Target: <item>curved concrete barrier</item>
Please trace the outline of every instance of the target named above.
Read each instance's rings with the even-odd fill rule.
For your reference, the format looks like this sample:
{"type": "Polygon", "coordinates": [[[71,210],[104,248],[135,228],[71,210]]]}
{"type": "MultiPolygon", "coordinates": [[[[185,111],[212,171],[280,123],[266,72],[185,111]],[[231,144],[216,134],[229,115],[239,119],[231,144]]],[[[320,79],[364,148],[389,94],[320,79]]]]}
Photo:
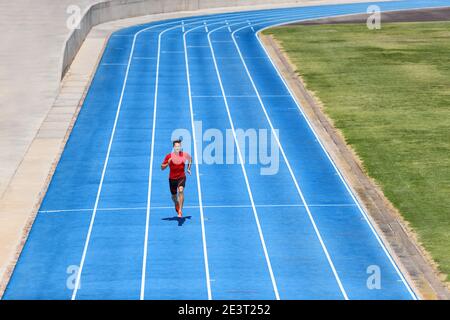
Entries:
{"type": "MultiPolygon", "coordinates": [[[[153,14],[186,11],[193,11],[205,9],[232,7],[242,7],[254,5],[293,5],[301,3],[304,4],[308,3],[321,2],[320,0],[222,0],[126,0],[111,0],[97,3],[90,6],[85,12],[80,22],[78,29],[74,29],[66,41],[63,50],[61,72],[61,79],[63,78],[84,40],[93,26],[110,21],[153,14]]],[[[352,2],[350,1],[341,1],[344,2],[352,2]]]]}

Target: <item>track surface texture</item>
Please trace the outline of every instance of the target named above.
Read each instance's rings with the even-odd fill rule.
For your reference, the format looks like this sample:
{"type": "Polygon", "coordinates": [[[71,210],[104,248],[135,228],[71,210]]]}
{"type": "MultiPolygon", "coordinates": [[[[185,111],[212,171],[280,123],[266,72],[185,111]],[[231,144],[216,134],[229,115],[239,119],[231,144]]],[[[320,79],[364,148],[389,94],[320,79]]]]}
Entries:
{"type": "MultiPolygon", "coordinates": [[[[108,43],[82,108],[5,293],[2,299],[413,299],[417,298],[318,138],[255,34],[266,27],[308,19],[366,12],[368,4],[346,4],[245,12],[178,19],[127,28],[113,34],[108,43]],[[160,170],[160,163],[170,150],[173,133],[182,128],[192,135],[183,141],[194,158],[193,173],[187,179],[184,218],[178,219],[173,209],[168,188],[167,173],[160,170]],[[252,148],[235,137],[239,130],[268,131],[270,145],[279,152],[279,164],[275,174],[262,174],[268,167],[267,163],[247,161],[252,148]],[[230,132],[230,143],[235,143],[233,163],[200,162],[208,139],[203,133],[210,132],[230,132]]],[[[447,6],[448,1],[398,1],[378,4],[382,11],[447,6]]]]}

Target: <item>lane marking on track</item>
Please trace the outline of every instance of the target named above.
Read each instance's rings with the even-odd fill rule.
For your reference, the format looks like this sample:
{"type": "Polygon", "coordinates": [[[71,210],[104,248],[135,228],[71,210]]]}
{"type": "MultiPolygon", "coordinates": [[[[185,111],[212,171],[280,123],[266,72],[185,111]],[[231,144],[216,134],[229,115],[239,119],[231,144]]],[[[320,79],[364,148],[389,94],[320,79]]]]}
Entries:
{"type": "MultiPolygon", "coordinates": [[[[204,262],[208,300],[212,300],[212,296],[210,276],[208,257],[207,247],[206,242],[206,235],[204,219],[203,205],[202,196],[200,175],[198,161],[195,160],[198,159],[197,141],[196,132],[194,124],[194,115],[192,99],[190,77],[189,63],[188,56],[187,41],[186,37],[189,32],[195,29],[194,28],[183,34],[184,57],[185,59],[186,76],[188,91],[191,126],[193,138],[193,144],[197,185],[198,198],[200,215],[202,235],[203,252],[204,256],[204,262]]],[[[208,30],[205,23],[206,33],[208,30]]]]}
{"type": "Polygon", "coordinates": [[[154,93],[153,108],[152,131],[150,153],[149,169],[148,184],[147,201],[146,212],[146,219],[144,241],[143,256],[141,277],[140,300],[143,300],[145,296],[145,287],[146,273],[148,250],[148,244],[149,226],[150,218],[151,196],[152,186],[153,168],[154,152],[154,148],[156,125],[157,108],[158,98],[159,74],[160,67],[161,47],[161,39],[163,34],[168,31],[178,27],[179,26],[174,26],[174,27],[166,29],[160,33],[158,37],[157,50],[156,72],[155,77],[155,84],[154,93]]]}
{"type": "Polygon", "coordinates": [[[314,218],[312,214],[305,198],[290,164],[283,147],[277,135],[274,127],[265,107],[265,105],[260,95],[253,78],[248,68],[244,58],[237,42],[236,43],[235,34],[236,32],[243,29],[243,28],[234,31],[231,36],[233,40],[238,54],[241,60],[243,66],[255,92],[263,112],[270,127],[273,135],[281,153],[293,181],[296,189],[307,212],[308,216],[323,250],[343,296],[345,300],[348,300],[348,296],[344,287],[342,283],[339,275],[336,269],[333,261],[324,242],[321,234],[317,226],[314,218]]]}
{"type": "MultiPolygon", "coordinates": [[[[100,196],[102,189],[110,154],[119,117],[124,94],[127,82],[130,67],[134,52],[135,45],[137,37],[142,33],[154,33],[161,34],[160,30],[156,32],[148,31],[157,27],[171,25],[179,22],[169,22],[150,26],[140,30],[134,34],[126,71],[116,112],[115,118],[105,158],[100,180],[93,211],[85,241],[77,275],[74,288],[72,294],[71,300],[75,300],[77,295],[82,273],[89,245],[94,223],[95,221],[100,196]]],[[[199,20],[192,19],[193,23],[197,22],[199,20]]]]}
{"type": "MultiPolygon", "coordinates": [[[[208,59],[212,59],[212,57],[194,56],[190,56],[190,59],[204,59],[202,60],[208,59]]],[[[216,61],[217,60],[221,59],[219,60],[226,59],[233,60],[240,59],[237,57],[216,57],[216,61]]],[[[269,59],[266,57],[248,57],[245,59],[269,59]]]]}
{"type": "MultiPolygon", "coordinates": [[[[141,281],[140,300],[144,300],[145,296],[145,291],[146,271],[148,251],[148,239],[150,219],[151,200],[152,178],[153,170],[154,148],[155,131],[156,123],[156,115],[158,99],[159,70],[161,53],[185,53],[185,51],[161,51],[161,41],[162,37],[166,32],[177,29],[185,26],[185,23],[168,28],[159,33],[158,38],[157,61],[157,65],[155,79],[154,110],[153,118],[152,139],[150,155],[149,177],[148,184],[147,204],[146,211],[146,223],[144,241],[144,247],[142,267],[141,281]]],[[[195,24],[195,22],[193,22],[186,25],[190,25],[195,24]]],[[[183,38],[185,35],[188,31],[183,33],[183,38]]]]}
{"type": "MultiPolygon", "coordinates": [[[[75,300],[80,286],[81,277],[84,266],[92,232],[95,220],[100,197],[106,172],[117,125],[120,114],[123,99],[127,83],[130,68],[134,53],[134,50],[137,38],[141,33],[152,33],[149,30],[157,27],[171,25],[180,22],[177,21],[173,22],[168,22],[147,27],[140,30],[134,34],[127,65],[120,96],[118,103],[115,117],[110,137],[102,171],[95,202],[87,233],[79,266],[72,295],[70,300],[75,300]]],[[[194,21],[190,24],[198,23],[199,19],[194,18],[189,21],[194,21]]],[[[158,32],[159,36],[160,32],[158,32]]]]}
{"type": "Polygon", "coordinates": [[[231,33],[232,32],[228,22],[226,19],[225,22],[229,32],[231,33]]]}
{"type": "MultiPolygon", "coordinates": [[[[155,79],[154,110],[153,118],[152,139],[150,155],[150,165],[149,170],[148,191],[147,197],[146,218],[146,224],[144,240],[144,249],[142,267],[141,281],[140,300],[144,300],[145,296],[145,291],[146,271],[148,251],[148,239],[150,218],[151,200],[152,177],[153,169],[154,147],[154,142],[156,122],[156,114],[158,99],[159,70],[161,53],[182,53],[186,54],[186,48],[182,51],[161,51],[161,40],[163,35],[167,32],[184,26],[186,25],[182,24],[168,28],[163,31],[159,33],[158,39],[157,60],[157,65],[155,79]]],[[[209,287],[209,272],[207,269],[207,282],[209,287]]],[[[183,38],[185,38],[185,35],[193,29],[183,33],[183,38]]],[[[206,250],[206,244],[204,241],[204,250],[206,250]]],[[[201,194],[199,192],[199,199],[201,198],[201,194]]],[[[196,22],[187,24],[187,25],[191,25],[196,22]]],[[[205,259],[207,259],[207,255],[205,253],[205,259]]],[[[208,295],[210,298],[210,289],[208,295]]],[[[203,227],[203,233],[204,231],[204,225],[203,227]]],[[[196,147],[194,144],[194,149],[196,147]]]]}
{"type": "Polygon", "coordinates": [[[134,51],[136,40],[139,35],[143,32],[162,25],[167,25],[170,23],[164,23],[166,24],[155,25],[145,28],[135,33],[130,51],[126,70],[122,86],[120,97],[118,103],[115,117],[110,137],[102,171],[95,202],[83,250],[82,255],[77,274],[74,288],[72,293],[71,300],[75,300],[77,295],[80,284],[81,277],[87,253],[93,228],[104,180],[108,164],[113,142],[118,121],[120,114],[123,99],[127,83],[130,68],[134,51]]]}
{"type": "MultiPolygon", "coordinates": [[[[353,192],[350,188],[328,153],[319,139],[316,133],[308,119],[307,119],[300,106],[296,99],[295,100],[291,89],[290,89],[285,80],[281,75],[280,72],[271,58],[266,49],[257,35],[258,33],[263,31],[268,28],[295,22],[298,21],[302,21],[313,20],[318,17],[309,17],[311,18],[297,19],[289,19],[288,21],[280,22],[276,24],[267,25],[266,27],[261,28],[255,33],[255,37],[256,37],[261,47],[265,53],[267,57],[276,71],[279,77],[283,82],[286,88],[289,92],[291,97],[296,104],[298,109],[303,116],[306,120],[310,128],[316,137],[323,150],[329,159],[335,169],[341,180],[352,197],[355,203],[358,207],[364,218],[369,225],[373,233],[390,261],[397,272],[403,283],[406,287],[413,299],[417,300],[418,299],[391,256],[388,251],[383,242],[375,230],[367,215],[357,200],[353,192]]],[[[329,13],[317,15],[320,16],[339,16],[341,12],[327,12],[329,13]]],[[[260,25],[265,23],[257,23],[260,25]]],[[[277,19],[280,21],[282,19],[277,19]]],[[[247,60],[249,58],[244,58],[247,60]]]]}
{"type": "MultiPolygon", "coordinates": [[[[234,128],[234,124],[231,116],[228,104],[227,96],[226,96],[215,56],[215,52],[213,47],[211,38],[211,34],[218,30],[219,30],[225,27],[220,27],[213,30],[208,33],[208,40],[211,50],[212,57],[220,87],[230,123],[237,148],[237,152],[240,159],[241,165],[243,171],[244,177],[252,206],[253,211],[258,229],[260,236],[268,267],[275,293],[276,299],[279,300],[280,298],[278,290],[276,283],[267,249],[257,213],[248,179],[245,168],[243,164],[242,157],[239,146],[236,136],[234,128]]],[[[344,298],[348,299],[344,289],[343,293],[344,298]]],[[[338,279],[338,284],[340,284],[341,292],[343,288],[340,283],[340,279],[338,279]]],[[[305,202],[305,208],[309,211],[307,204],[305,202]]],[[[228,22],[226,26],[230,30],[228,22]]],[[[232,38],[234,42],[235,41],[233,36],[232,38]]],[[[318,231],[316,228],[316,234],[318,231]]],[[[270,20],[275,20],[273,19],[267,19],[270,20]]],[[[238,58],[239,59],[243,58],[242,57],[238,58]]],[[[263,57],[266,59],[268,57],[263,57]]],[[[275,131],[272,129],[273,133],[275,131]]]]}
{"type": "Polygon", "coordinates": [[[127,66],[127,64],[125,63],[101,63],[102,66],[127,66]]]}
{"type": "MultiPolygon", "coordinates": [[[[44,210],[38,212],[44,214],[51,213],[77,212],[92,211],[92,208],[84,208],[80,209],[72,209],[50,210],[44,210]]],[[[113,207],[111,208],[97,208],[97,211],[116,211],[139,210],[144,210],[148,207],[113,207]]],[[[232,205],[207,205],[203,204],[202,208],[240,208],[253,207],[250,205],[240,204],[232,205]]],[[[303,204],[255,204],[256,208],[260,207],[262,208],[269,207],[304,207],[303,204]]],[[[354,207],[358,204],[350,203],[352,204],[308,204],[309,207],[354,207]]],[[[164,209],[173,209],[173,206],[151,206],[151,209],[157,210],[164,209]]],[[[199,208],[199,206],[193,205],[187,205],[183,208],[193,208],[191,209],[199,208]]]]}
{"type": "MultiPolygon", "coordinates": [[[[386,246],[376,231],[374,227],[367,214],[360,204],[355,195],[343,177],[340,171],[325,148],[309,120],[304,113],[299,103],[294,97],[294,95],[292,91],[276,66],[257,34],[263,31],[268,28],[280,25],[287,24],[285,23],[281,23],[279,24],[273,25],[262,28],[256,32],[255,36],[260,45],[266,54],[273,67],[284,84],[285,88],[291,93],[292,98],[303,117],[306,121],[311,130],[315,136],[321,147],[324,152],[328,158],[346,188],[356,204],[358,206],[361,213],[372,231],[372,232],[388,258],[398,275],[401,279],[407,290],[411,296],[414,300],[418,300],[417,296],[414,292],[402,273],[400,272],[399,268],[393,259],[386,246]]],[[[298,21],[314,20],[312,19],[303,19],[298,21]]],[[[401,11],[400,9],[395,11],[401,11]]]]}
{"type": "Polygon", "coordinates": [[[255,32],[255,31],[252,25],[251,24],[251,23],[248,19],[247,22],[253,32],[255,32]]]}
{"type": "MultiPolygon", "coordinates": [[[[197,155],[195,140],[195,134],[193,116],[191,91],[190,89],[189,66],[187,57],[186,38],[186,34],[201,27],[201,26],[193,28],[183,33],[183,37],[184,51],[161,51],[161,39],[163,34],[168,31],[178,28],[179,26],[175,26],[161,32],[158,37],[158,46],[157,65],[154,100],[154,111],[152,135],[152,140],[150,162],[149,184],[148,193],[146,217],[146,225],[144,246],[143,265],[142,270],[140,299],[143,300],[145,295],[145,285],[147,260],[148,244],[148,235],[150,214],[151,184],[152,177],[154,136],[156,121],[157,99],[159,72],[160,58],[161,53],[184,53],[185,57],[186,71],[188,86],[188,91],[190,103],[191,122],[194,138],[194,149],[196,159],[197,155]]],[[[208,294],[208,300],[212,299],[208,261],[203,213],[201,194],[201,189],[198,166],[196,162],[196,170],[199,201],[201,217],[203,248],[204,254],[206,278],[208,294]]],[[[180,27],[184,27],[183,23],[180,27]]]]}
{"type": "MultiPolygon", "coordinates": [[[[255,95],[228,95],[227,98],[257,98],[257,96],[255,95]]],[[[191,97],[196,98],[222,98],[222,96],[218,95],[194,95],[191,97]]],[[[261,97],[271,98],[286,97],[292,97],[289,95],[262,95],[261,97]]]]}
{"type": "Polygon", "coordinates": [[[258,214],[256,209],[251,189],[244,164],[243,157],[239,146],[239,142],[236,136],[234,125],[230,112],[228,104],[228,100],[226,96],[220,73],[215,56],[215,52],[213,46],[211,42],[211,34],[215,30],[208,32],[208,40],[210,47],[214,65],[219,83],[223,97],[223,99],[227,112],[228,117],[232,131],[234,140],[236,144],[237,148],[237,152],[240,160],[241,166],[248,192],[258,230],[266,261],[272,283],[273,288],[276,300],[280,300],[280,298],[276,281],[272,268],[272,267],[262,230],[259,220],[258,214]]]}
{"type": "MultiPolygon", "coordinates": [[[[258,36],[258,33],[263,31],[269,28],[295,22],[313,20],[320,16],[338,16],[347,15],[341,12],[329,12],[312,17],[285,21],[265,26],[256,31],[254,35],[271,63],[273,67],[284,84],[285,87],[289,92],[299,111],[303,116],[303,118],[307,121],[308,125],[316,137],[318,142],[336,171],[337,175],[338,175],[356,204],[360,211],[386,255],[394,268],[413,299],[417,300],[418,298],[407,281],[404,276],[400,271],[399,268],[393,259],[386,246],[374,228],[373,224],[365,211],[361,206],[354,193],[345,180],[336,165],[320,140],[317,135],[309,120],[304,113],[299,103],[294,97],[293,93],[278,69],[258,36]]],[[[393,11],[403,11],[401,9],[393,11]]],[[[259,25],[264,24],[265,23],[259,23],[259,25]]]]}

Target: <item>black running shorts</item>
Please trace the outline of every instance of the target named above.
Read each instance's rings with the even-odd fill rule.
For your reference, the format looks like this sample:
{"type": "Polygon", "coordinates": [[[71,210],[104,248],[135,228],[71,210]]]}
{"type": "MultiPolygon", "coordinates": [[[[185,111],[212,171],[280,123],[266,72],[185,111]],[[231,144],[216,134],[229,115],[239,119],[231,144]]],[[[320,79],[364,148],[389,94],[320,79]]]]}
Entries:
{"type": "Polygon", "coordinates": [[[170,189],[171,194],[173,195],[177,194],[177,190],[179,186],[183,186],[183,188],[185,187],[186,179],[186,177],[181,177],[183,178],[175,179],[169,179],[169,183],[170,189]]]}

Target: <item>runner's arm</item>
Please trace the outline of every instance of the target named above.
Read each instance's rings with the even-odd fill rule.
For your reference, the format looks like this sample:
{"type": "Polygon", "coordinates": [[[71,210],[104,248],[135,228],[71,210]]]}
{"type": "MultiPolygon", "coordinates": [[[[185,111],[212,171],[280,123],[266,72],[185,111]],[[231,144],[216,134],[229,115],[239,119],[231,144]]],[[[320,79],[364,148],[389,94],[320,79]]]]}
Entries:
{"type": "Polygon", "coordinates": [[[189,156],[188,159],[187,171],[189,175],[191,174],[192,158],[193,157],[189,156]]]}
{"type": "Polygon", "coordinates": [[[165,170],[168,167],[171,160],[170,155],[168,155],[164,160],[161,165],[161,170],[165,170]]]}

